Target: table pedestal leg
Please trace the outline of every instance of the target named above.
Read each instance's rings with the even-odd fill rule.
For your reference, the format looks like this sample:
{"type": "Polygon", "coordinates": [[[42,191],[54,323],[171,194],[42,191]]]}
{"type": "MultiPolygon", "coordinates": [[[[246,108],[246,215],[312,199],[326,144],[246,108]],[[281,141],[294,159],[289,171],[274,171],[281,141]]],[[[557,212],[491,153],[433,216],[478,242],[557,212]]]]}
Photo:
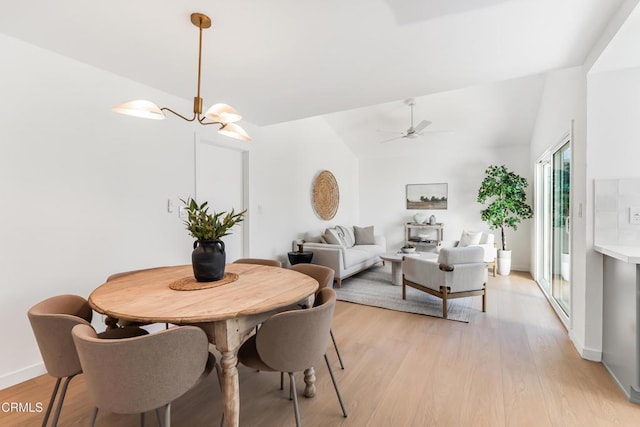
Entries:
{"type": "Polygon", "coordinates": [[[391,262],[392,266],[392,278],[391,283],[394,285],[398,286],[402,285],[402,262],[397,262],[393,261],[395,262],[391,262]]]}
{"type": "Polygon", "coordinates": [[[222,353],[221,367],[222,369],[221,387],[223,396],[223,407],[226,426],[239,426],[239,382],[237,366],[238,359],[235,351],[226,351],[222,353]]]}
{"type": "Polygon", "coordinates": [[[237,366],[238,361],[237,354],[242,338],[241,328],[239,327],[237,319],[228,319],[210,324],[200,325],[205,331],[222,356],[220,363],[222,369],[221,376],[221,385],[224,415],[226,427],[239,427],[239,421],[240,402],[239,393],[239,382],[237,366]]]}
{"type": "Polygon", "coordinates": [[[309,368],[304,371],[304,381],[306,385],[305,387],[304,396],[308,398],[314,397],[316,393],[315,380],[316,380],[314,368],[309,368]]]}

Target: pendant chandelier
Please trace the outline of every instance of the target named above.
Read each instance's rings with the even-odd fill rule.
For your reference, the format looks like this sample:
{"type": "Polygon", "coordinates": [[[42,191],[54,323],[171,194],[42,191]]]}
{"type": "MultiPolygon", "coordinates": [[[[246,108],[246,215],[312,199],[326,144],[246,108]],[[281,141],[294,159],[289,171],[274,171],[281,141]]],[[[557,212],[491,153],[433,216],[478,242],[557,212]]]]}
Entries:
{"type": "Polygon", "coordinates": [[[226,104],[218,103],[212,106],[203,114],[203,100],[200,95],[201,68],[202,56],[202,30],[211,27],[211,19],[206,15],[199,13],[193,13],[191,16],[191,21],[195,26],[199,28],[199,45],[198,64],[197,87],[197,94],[194,98],[193,111],[193,116],[188,118],[180,114],[169,108],[163,107],[159,107],[155,104],[146,100],[136,100],[123,103],[112,108],[112,111],[123,114],[138,117],[157,120],[161,120],[165,119],[165,111],[169,112],[187,121],[192,122],[196,121],[202,125],[210,125],[214,124],[219,125],[218,133],[234,138],[246,141],[252,140],[244,129],[235,123],[242,118],[240,114],[230,106],[226,104]]]}

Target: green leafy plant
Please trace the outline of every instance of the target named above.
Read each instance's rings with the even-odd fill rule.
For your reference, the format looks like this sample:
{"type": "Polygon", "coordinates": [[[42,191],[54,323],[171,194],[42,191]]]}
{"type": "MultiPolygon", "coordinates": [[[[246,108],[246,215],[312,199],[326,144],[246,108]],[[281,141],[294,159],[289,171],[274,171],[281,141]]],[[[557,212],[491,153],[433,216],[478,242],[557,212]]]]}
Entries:
{"type": "Polygon", "coordinates": [[[198,240],[215,240],[230,234],[230,229],[235,225],[243,221],[247,210],[237,213],[232,209],[230,212],[215,212],[211,215],[209,212],[208,202],[204,202],[200,205],[193,198],[189,197],[186,201],[181,199],[181,202],[185,204],[187,208],[188,216],[183,222],[191,235],[198,240]]]}
{"type": "Polygon", "coordinates": [[[485,171],[485,177],[478,192],[477,201],[482,204],[489,203],[487,207],[481,211],[481,219],[487,223],[491,229],[501,228],[502,250],[507,250],[507,243],[505,235],[505,226],[517,230],[517,224],[526,219],[532,218],[533,214],[532,208],[527,204],[525,189],[528,185],[526,179],[507,169],[505,165],[497,166],[491,165],[485,171]]]}

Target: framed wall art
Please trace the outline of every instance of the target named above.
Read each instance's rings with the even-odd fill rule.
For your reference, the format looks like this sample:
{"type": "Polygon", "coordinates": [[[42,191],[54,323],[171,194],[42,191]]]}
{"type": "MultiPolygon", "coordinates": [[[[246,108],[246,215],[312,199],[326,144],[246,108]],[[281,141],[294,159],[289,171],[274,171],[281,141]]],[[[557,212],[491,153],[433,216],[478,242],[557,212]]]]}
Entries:
{"type": "Polygon", "coordinates": [[[447,209],[448,195],[448,183],[433,183],[431,184],[406,184],[406,209],[447,209]]]}

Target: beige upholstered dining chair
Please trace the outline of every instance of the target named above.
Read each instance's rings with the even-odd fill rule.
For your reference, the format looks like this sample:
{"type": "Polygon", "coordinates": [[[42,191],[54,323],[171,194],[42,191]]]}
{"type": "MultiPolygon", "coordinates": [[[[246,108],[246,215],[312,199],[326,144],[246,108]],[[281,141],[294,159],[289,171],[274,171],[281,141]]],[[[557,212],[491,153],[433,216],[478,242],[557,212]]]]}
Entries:
{"type": "Polygon", "coordinates": [[[255,264],[276,267],[282,267],[282,263],[278,260],[271,259],[251,258],[241,258],[236,260],[232,263],[249,264],[255,264]]]}
{"type": "Polygon", "coordinates": [[[336,299],[335,291],[330,288],[324,288],[316,295],[317,305],[312,308],[301,310],[294,310],[276,314],[263,323],[262,327],[241,346],[238,355],[239,362],[249,367],[259,370],[281,372],[288,372],[290,381],[290,388],[293,399],[295,417],[297,426],[301,425],[294,375],[294,372],[303,371],[312,366],[323,356],[332,380],[344,417],[348,417],[334,376],[326,354],[326,350],[336,299]]]}
{"type": "Polygon", "coordinates": [[[486,311],[486,285],[488,277],[483,248],[477,246],[459,247],[442,248],[437,259],[425,259],[418,257],[405,257],[402,264],[403,272],[403,286],[402,291],[403,299],[406,299],[406,290],[407,286],[423,291],[443,299],[443,318],[447,319],[448,299],[482,295],[482,311],[486,311]]]}
{"type": "Polygon", "coordinates": [[[171,418],[171,402],[190,390],[199,380],[207,376],[214,367],[218,368],[214,355],[209,352],[209,345],[207,337],[203,330],[193,326],[173,327],[150,335],[120,340],[101,340],[90,325],[79,325],[73,328],[72,332],[89,395],[95,406],[90,424],[94,426],[99,409],[121,414],[143,413],[154,409],[160,421],[160,408],[165,406],[164,427],[169,427],[171,418]]]}
{"type": "MultiPolygon", "coordinates": [[[[319,284],[318,293],[321,289],[328,288],[332,288],[335,274],[334,270],[328,267],[320,265],[302,263],[291,266],[290,269],[307,275],[315,279],[319,284]]],[[[344,369],[344,365],[335,339],[331,328],[330,330],[330,336],[334,346],[341,368],[344,369]]]]}
{"type": "MultiPolygon", "coordinates": [[[[53,427],[57,425],[68,385],[71,379],[82,372],[81,367],[73,341],[71,333],[73,327],[77,325],[90,325],[93,316],[93,312],[87,301],[83,297],[75,295],[61,295],[49,298],[38,303],[28,310],[28,317],[47,371],[52,376],[57,378],[42,425],[46,426],[59,389],[62,378],[65,378],[52,423],[53,427]]],[[[114,339],[148,334],[143,329],[131,327],[108,330],[99,335],[103,338],[114,339]]]]}

